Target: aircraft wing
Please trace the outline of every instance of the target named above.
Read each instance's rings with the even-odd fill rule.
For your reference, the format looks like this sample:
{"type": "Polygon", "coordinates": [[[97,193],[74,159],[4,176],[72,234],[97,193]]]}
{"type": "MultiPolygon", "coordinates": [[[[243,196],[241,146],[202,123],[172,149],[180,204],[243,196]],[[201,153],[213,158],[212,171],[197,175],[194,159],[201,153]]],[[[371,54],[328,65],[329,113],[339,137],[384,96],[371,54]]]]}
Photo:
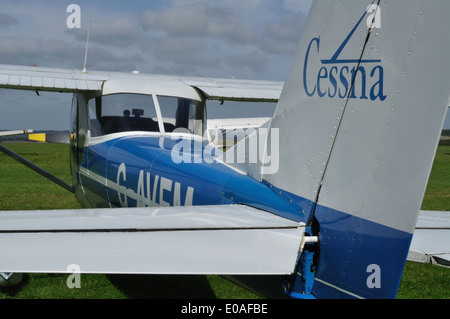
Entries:
{"type": "Polygon", "coordinates": [[[146,74],[89,71],[85,73],[81,71],[75,70],[7,65],[0,65],[0,88],[39,91],[68,92],[93,91],[101,91],[102,87],[105,82],[114,78],[152,78],[177,81],[200,90],[208,100],[235,101],[270,102],[277,102],[281,94],[284,82],[258,81],[231,79],[222,79],[191,77],[150,75],[146,74]]]}
{"type": "Polygon", "coordinates": [[[0,212],[0,271],[18,273],[65,273],[70,265],[78,265],[82,273],[149,274],[228,274],[232,275],[245,274],[290,274],[294,271],[304,232],[304,224],[294,222],[260,210],[238,205],[220,206],[149,208],[92,209],[82,210],[22,212],[0,212]]]}
{"type": "Polygon", "coordinates": [[[0,137],[4,137],[17,135],[28,134],[33,132],[33,130],[15,130],[11,131],[0,131],[0,137]]]}
{"type": "Polygon", "coordinates": [[[0,88],[40,91],[68,92],[87,91],[100,91],[104,81],[108,80],[110,76],[106,74],[96,73],[85,74],[80,71],[52,68],[31,67],[8,65],[0,65],[0,88]]]}
{"type": "Polygon", "coordinates": [[[450,267],[450,212],[426,211],[421,211],[418,220],[408,256],[408,260],[412,261],[437,264],[437,265],[450,267]]]}
{"type": "Polygon", "coordinates": [[[273,118],[270,117],[256,117],[252,118],[236,118],[214,119],[208,119],[208,130],[228,130],[241,129],[258,128],[262,126],[268,122],[273,118]]]}
{"type": "Polygon", "coordinates": [[[265,81],[237,80],[237,79],[194,79],[183,79],[183,82],[202,91],[206,98],[210,100],[246,101],[251,102],[277,102],[279,99],[285,82],[265,81]]]}

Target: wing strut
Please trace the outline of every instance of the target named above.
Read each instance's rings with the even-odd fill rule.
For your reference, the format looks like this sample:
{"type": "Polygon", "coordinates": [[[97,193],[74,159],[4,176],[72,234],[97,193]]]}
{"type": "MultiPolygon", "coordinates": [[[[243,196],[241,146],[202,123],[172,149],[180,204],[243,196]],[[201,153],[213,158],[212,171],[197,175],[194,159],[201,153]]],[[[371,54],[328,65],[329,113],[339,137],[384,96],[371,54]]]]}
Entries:
{"type": "Polygon", "coordinates": [[[73,193],[74,193],[74,188],[70,185],[55,176],[41,168],[32,163],[4,146],[0,144],[0,151],[34,171],[67,190],[73,193]]]}

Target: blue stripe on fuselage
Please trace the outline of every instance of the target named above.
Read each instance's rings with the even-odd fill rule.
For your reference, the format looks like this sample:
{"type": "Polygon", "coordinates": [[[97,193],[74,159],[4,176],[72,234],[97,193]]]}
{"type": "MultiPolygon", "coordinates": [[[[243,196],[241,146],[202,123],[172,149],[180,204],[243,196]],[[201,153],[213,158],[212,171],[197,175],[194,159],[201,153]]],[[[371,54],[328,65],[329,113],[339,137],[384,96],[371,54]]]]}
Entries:
{"type": "MultiPolygon", "coordinates": [[[[124,195],[129,191],[139,194],[139,185],[143,186],[140,193],[150,197],[152,203],[158,206],[161,200],[170,206],[174,205],[175,191],[177,186],[179,193],[179,202],[184,206],[188,192],[194,190],[192,205],[245,204],[266,210],[292,220],[303,221],[302,208],[294,206],[287,200],[281,197],[267,186],[246,175],[242,174],[219,162],[197,161],[206,144],[201,148],[192,147],[192,163],[176,163],[172,157],[172,147],[180,140],[173,140],[168,137],[147,137],[126,137],[91,146],[86,151],[86,162],[83,166],[91,172],[105,177],[111,185],[119,182],[123,192],[109,186],[105,192],[105,186],[100,185],[94,181],[85,182],[84,187],[104,198],[103,207],[110,204],[114,206],[121,206],[125,201],[124,195]],[[162,189],[161,182],[164,178],[165,184],[162,189]]],[[[131,207],[138,205],[137,199],[128,196],[126,205],[131,207]]]]}

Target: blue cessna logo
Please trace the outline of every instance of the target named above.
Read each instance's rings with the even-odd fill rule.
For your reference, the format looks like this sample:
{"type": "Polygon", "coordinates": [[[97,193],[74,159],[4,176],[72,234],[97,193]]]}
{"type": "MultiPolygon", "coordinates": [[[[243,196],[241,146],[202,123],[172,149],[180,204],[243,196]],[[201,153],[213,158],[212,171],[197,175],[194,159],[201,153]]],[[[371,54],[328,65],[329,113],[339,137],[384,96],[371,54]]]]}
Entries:
{"type": "Polygon", "coordinates": [[[325,97],[334,98],[334,97],[356,99],[369,99],[373,101],[378,99],[384,101],[387,97],[384,93],[384,70],[381,64],[381,60],[340,59],[339,57],[345,47],[361,23],[368,12],[366,11],[362,17],[338,49],[330,60],[321,60],[322,67],[318,70],[317,75],[308,76],[308,62],[312,48],[320,52],[320,38],[313,38],[309,44],[304,63],[303,80],[305,93],[310,97],[317,96],[321,98],[325,97]],[[348,65],[354,65],[353,67],[348,65]]]}

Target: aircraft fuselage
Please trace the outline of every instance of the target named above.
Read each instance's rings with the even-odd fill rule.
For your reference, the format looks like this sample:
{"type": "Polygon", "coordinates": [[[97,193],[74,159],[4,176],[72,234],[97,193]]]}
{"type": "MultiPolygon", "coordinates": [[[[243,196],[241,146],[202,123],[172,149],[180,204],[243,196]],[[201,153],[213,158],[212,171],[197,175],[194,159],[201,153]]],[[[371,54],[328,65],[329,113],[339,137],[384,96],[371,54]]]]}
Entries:
{"type": "Polygon", "coordinates": [[[285,201],[266,185],[216,160],[211,162],[203,160],[205,150],[209,147],[206,141],[191,140],[192,148],[184,151],[189,151],[189,156],[183,155],[186,162],[180,162],[175,158],[174,149],[182,140],[186,147],[186,140],[161,135],[157,136],[139,135],[139,133],[113,139],[83,148],[79,154],[80,162],[77,173],[79,182],[76,190],[77,198],[84,207],[144,207],[243,204],[262,209],[293,219],[299,219],[299,213],[289,203],[285,201]]]}

